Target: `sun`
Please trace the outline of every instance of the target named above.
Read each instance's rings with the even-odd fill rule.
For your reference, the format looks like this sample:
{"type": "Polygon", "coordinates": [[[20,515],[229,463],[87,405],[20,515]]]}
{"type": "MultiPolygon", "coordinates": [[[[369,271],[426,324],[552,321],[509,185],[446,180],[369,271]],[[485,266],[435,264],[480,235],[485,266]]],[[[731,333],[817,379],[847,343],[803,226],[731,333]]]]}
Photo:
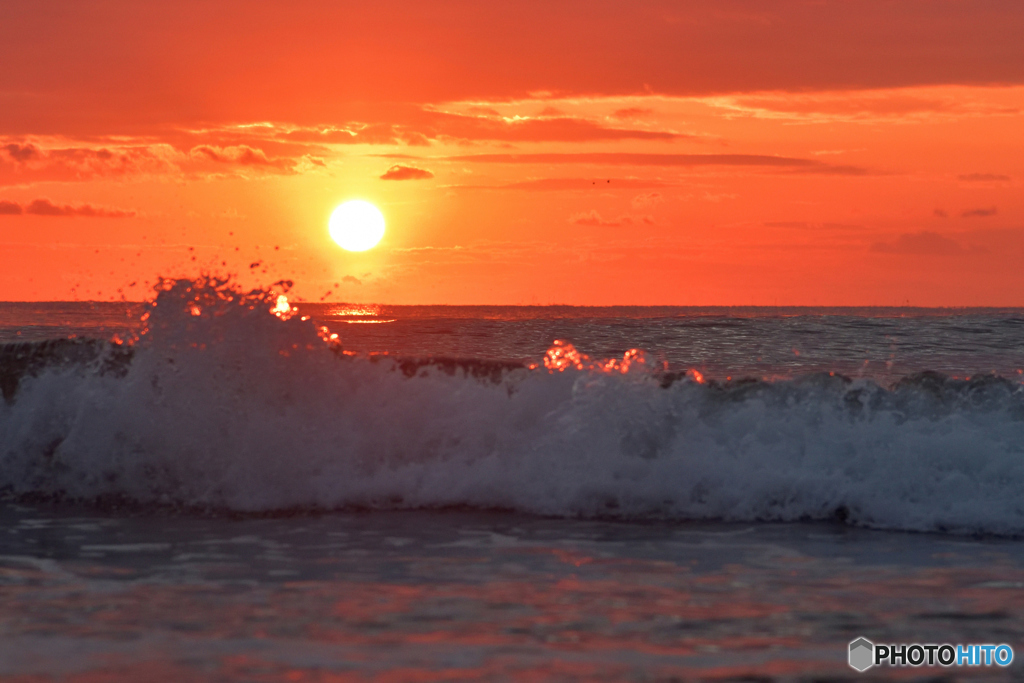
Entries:
{"type": "Polygon", "coordinates": [[[351,251],[365,251],[377,245],[383,237],[385,230],[385,221],[381,212],[371,203],[361,200],[352,200],[339,205],[333,212],[329,220],[329,232],[333,240],[344,249],[351,251]]]}

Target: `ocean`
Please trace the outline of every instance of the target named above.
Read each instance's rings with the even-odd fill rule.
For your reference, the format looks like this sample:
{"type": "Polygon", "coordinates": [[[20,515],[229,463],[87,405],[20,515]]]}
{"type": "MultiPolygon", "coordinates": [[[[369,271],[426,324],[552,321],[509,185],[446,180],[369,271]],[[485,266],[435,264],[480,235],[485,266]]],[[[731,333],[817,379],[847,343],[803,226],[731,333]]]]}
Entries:
{"type": "Polygon", "coordinates": [[[373,306],[302,303],[210,278],[166,282],[149,303],[0,303],[0,681],[552,681],[1021,679],[1020,665],[875,667],[862,674],[847,665],[850,642],[1024,645],[1024,309],[373,306]]]}

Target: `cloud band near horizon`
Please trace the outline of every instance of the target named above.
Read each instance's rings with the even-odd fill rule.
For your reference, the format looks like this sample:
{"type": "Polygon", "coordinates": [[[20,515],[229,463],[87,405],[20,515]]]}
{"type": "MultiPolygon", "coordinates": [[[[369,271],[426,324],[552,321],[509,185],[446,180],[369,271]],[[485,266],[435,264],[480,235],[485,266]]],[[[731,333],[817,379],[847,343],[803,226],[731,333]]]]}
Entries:
{"type": "Polygon", "coordinates": [[[58,204],[48,199],[43,198],[34,200],[25,205],[9,200],[0,200],[0,216],[25,215],[52,217],[124,218],[135,217],[138,213],[133,210],[128,210],[95,206],[88,204],[71,205],[67,204],[58,204]]]}

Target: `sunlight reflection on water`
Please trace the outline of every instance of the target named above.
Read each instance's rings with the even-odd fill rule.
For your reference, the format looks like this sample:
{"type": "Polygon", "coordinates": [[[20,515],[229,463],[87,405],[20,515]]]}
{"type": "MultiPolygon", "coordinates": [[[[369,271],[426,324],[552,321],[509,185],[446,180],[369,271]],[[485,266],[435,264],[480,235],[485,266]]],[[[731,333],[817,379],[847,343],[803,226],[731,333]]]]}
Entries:
{"type": "Polygon", "coordinates": [[[391,680],[509,679],[602,680],[760,676],[784,678],[846,675],[845,643],[862,634],[884,642],[1017,642],[1024,633],[1024,549],[1015,542],[866,531],[828,525],[637,524],[545,519],[490,513],[430,512],[342,514],[273,519],[232,519],[152,515],[118,518],[97,513],[5,507],[0,515],[9,532],[0,543],[0,676],[63,676],[65,680],[346,680],[368,676],[391,680]]]}

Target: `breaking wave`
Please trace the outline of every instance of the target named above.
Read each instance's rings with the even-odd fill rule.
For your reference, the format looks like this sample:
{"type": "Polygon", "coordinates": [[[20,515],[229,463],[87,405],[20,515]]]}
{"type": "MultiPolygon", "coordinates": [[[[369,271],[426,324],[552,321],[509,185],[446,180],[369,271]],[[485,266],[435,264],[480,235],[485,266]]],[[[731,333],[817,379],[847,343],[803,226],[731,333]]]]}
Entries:
{"type": "Polygon", "coordinates": [[[887,529],[1007,534],[1024,534],[1024,391],[1019,383],[992,376],[960,381],[930,372],[911,376],[890,387],[828,374],[771,382],[756,380],[706,382],[696,373],[668,373],[633,352],[615,362],[591,362],[566,344],[555,345],[540,366],[347,354],[336,340],[267,292],[240,293],[222,280],[169,281],[147,309],[144,333],[127,343],[75,339],[0,347],[0,489],[12,496],[38,495],[93,500],[111,496],[136,502],[253,512],[300,508],[406,508],[460,506],[508,509],[545,515],[677,519],[775,520],[828,519],[887,529]]]}

